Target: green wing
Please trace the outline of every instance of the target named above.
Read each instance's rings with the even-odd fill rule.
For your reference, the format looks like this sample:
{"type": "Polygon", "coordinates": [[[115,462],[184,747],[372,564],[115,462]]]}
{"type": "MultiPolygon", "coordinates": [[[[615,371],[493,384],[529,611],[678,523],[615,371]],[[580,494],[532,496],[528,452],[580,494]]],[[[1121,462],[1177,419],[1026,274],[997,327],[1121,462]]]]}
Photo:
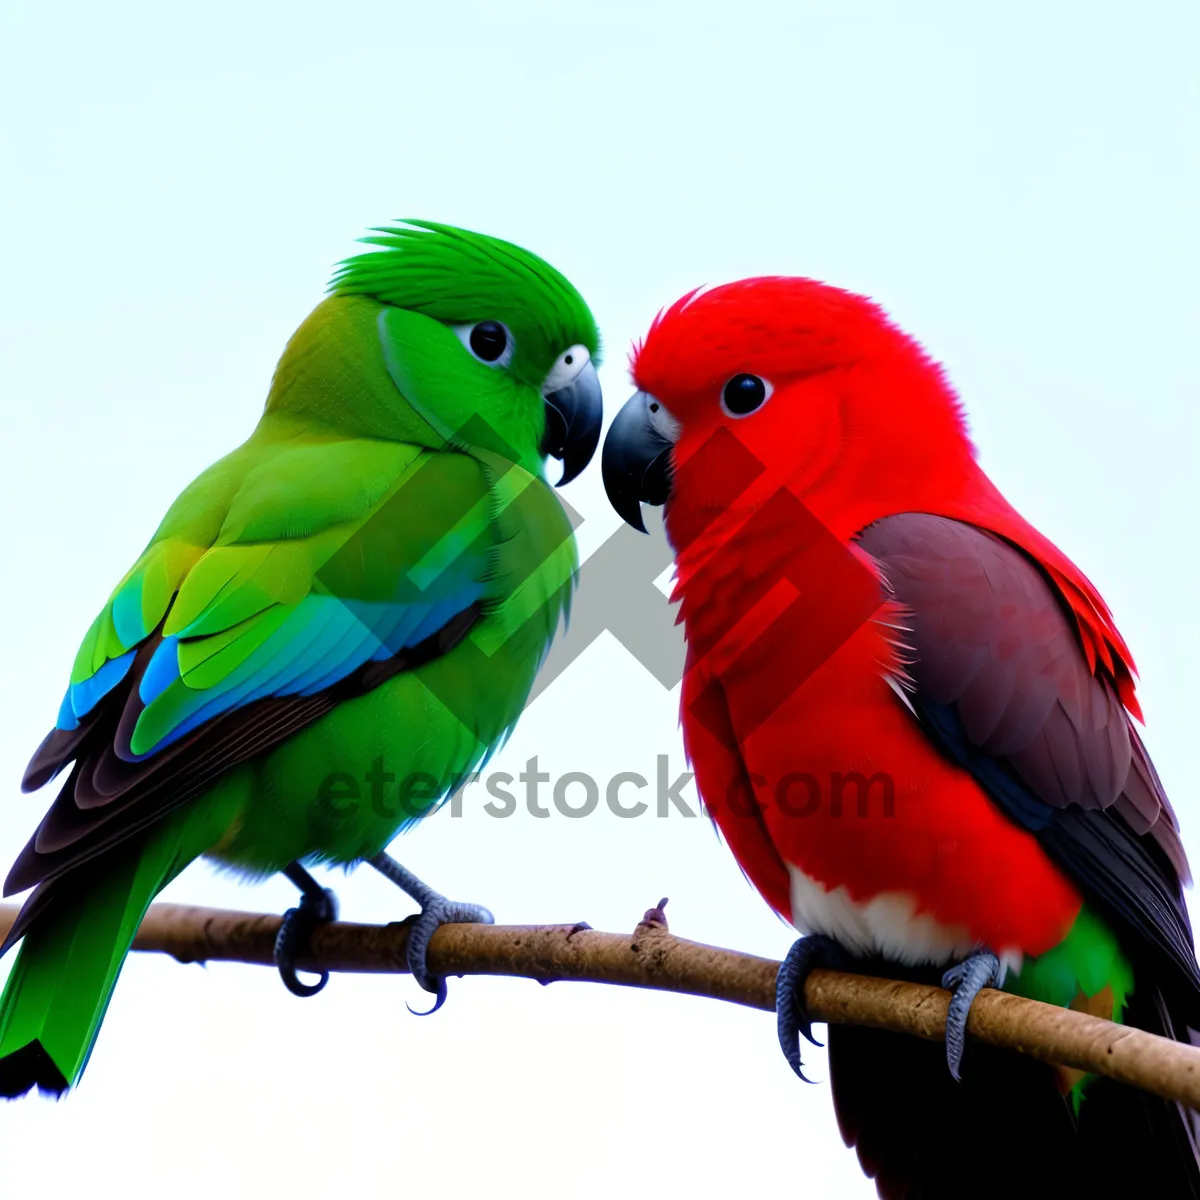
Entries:
{"type": "Polygon", "coordinates": [[[68,717],[36,754],[26,780],[36,787],[74,758],[76,769],[8,879],[10,893],[61,872],[197,794],[230,766],[262,752],[418,655],[447,649],[446,630],[475,638],[470,652],[491,658],[541,656],[566,607],[575,565],[572,530],[546,483],[504,460],[371,440],[321,441],[310,436],[293,438],[254,459],[230,488],[228,459],[181,497],[146,552],[116,591],[86,638],[64,706],[68,717]],[[209,511],[227,495],[219,522],[209,511]]]}

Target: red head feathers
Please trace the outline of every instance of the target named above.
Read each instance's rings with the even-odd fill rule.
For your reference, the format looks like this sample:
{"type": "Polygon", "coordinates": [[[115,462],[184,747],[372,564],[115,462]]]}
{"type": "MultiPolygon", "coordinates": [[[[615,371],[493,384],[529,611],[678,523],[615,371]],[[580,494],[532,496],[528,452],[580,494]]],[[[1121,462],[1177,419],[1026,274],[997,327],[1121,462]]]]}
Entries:
{"type": "Polygon", "coordinates": [[[667,525],[683,568],[690,552],[707,554],[711,546],[693,546],[689,529],[708,525],[713,507],[729,508],[718,535],[722,537],[784,485],[836,536],[847,542],[873,522],[896,513],[921,511],[970,522],[1005,537],[1034,557],[1057,585],[1076,618],[1089,662],[1112,674],[1127,705],[1137,714],[1132,683],[1133,662],[1099,593],[1069,559],[1013,510],[976,463],[962,407],[942,368],[872,300],[807,278],[766,276],[690,292],[660,313],[631,357],[631,371],[639,392],[614,423],[605,451],[604,476],[620,512],[629,517],[638,499],[667,504],[667,525]],[[704,462],[682,489],[619,467],[624,428],[632,426],[635,400],[652,426],[659,473],[686,474],[689,461],[704,462]],[[729,483],[721,478],[721,454],[694,459],[718,432],[732,435],[759,466],[759,478],[728,503],[729,483]],[[659,494],[617,500],[622,477],[659,494]]]}

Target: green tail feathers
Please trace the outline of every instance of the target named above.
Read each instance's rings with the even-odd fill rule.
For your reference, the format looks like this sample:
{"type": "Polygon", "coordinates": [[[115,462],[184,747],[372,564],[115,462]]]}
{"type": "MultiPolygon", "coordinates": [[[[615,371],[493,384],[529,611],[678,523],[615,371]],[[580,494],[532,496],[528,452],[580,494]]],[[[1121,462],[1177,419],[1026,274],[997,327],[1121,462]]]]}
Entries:
{"type": "MultiPolygon", "coordinates": [[[[1085,904],[1065,939],[1045,954],[1026,960],[1020,971],[1009,976],[1004,990],[1060,1007],[1075,1009],[1119,1023],[1124,1021],[1127,1005],[1135,984],[1133,969],[1110,926],[1085,904]]],[[[1084,1094],[1093,1077],[1082,1072],[1060,1067],[1055,1070],[1077,1116],[1084,1094]]]]}
{"type": "Polygon", "coordinates": [[[35,1087],[57,1096],[75,1085],[83,1073],[127,953],[146,909],[160,890],[187,864],[178,860],[178,838],[164,836],[158,836],[104,860],[103,865],[64,879],[63,895],[36,918],[25,936],[0,1001],[0,1097],[15,1098],[35,1087]]]}

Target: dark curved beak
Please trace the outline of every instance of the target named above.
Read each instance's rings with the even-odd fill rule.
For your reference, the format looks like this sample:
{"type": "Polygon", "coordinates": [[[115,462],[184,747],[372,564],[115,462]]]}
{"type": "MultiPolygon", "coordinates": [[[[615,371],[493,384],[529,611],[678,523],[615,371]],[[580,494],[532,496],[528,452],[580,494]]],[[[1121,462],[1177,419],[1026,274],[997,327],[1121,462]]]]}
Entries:
{"type": "Polygon", "coordinates": [[[670,494],[672,469],[670,459],[673,442],[661,431],[662,421],[653,419],[658,410],[658,401],[647,393],[639,391],[632,396],[619,411],[608,432],[602,454],[602,476],[607,495],[616,512],[629,524],[641,532],[647,532],[641,514],[641,504],[663,505],[670,494]]]}
{"type": "Polygon", "coordinates": [[[569,385],[544,395],[545,427],[542,444],[542,453],[560,459],[563,464],[563,474],[555,486],[560,487],[577,477],[589,464],[599,443],[603,417],[602,391],[594,365],[589,361],[569,385]]]}

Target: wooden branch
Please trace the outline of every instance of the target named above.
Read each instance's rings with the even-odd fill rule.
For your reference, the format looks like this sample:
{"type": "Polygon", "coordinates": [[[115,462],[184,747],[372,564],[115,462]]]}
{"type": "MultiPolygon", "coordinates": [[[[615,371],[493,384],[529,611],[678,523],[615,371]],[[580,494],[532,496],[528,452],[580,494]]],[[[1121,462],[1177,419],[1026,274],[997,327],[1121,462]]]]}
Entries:
{"type": "MultiPolygon", "coordinates": [[[[521,977],[544,982],[572,980],[646,988],[717,999],[774,1012],[776,961],[684,940],[668,932],[662,902],[647,913],[632,935],[597,932],[585,926],[523,926],[447,925],[435,932],[428,949],[428,966],[439,976],[490,975],[521,977]]],[[[972,1006],[967,1030],[974,1039],[1049,1062],[1103,1075],[1200,1111],[1200,1049],[1084,1014],[985,988],[972,1006]]],[[[805,996],[810,1012],[817,1021],[871,1026],[935,1041],[942,1041],[950,993],[941,988],[817,969],[808,979],[805,996]]],[[[166,953],[182,962],[223,961],[272,966],[279,916],[163,903],[151,906],[134,942],[134,950],[166,953]]],[[[311,955],[297,962],[300,969],[339,972],[406,973],[407,921],[383,926],[338,922],[319,927],[311,938],[311,955]]],[[[7,933],[18,910],[0,905],[0,938],[7,933]]]]}

